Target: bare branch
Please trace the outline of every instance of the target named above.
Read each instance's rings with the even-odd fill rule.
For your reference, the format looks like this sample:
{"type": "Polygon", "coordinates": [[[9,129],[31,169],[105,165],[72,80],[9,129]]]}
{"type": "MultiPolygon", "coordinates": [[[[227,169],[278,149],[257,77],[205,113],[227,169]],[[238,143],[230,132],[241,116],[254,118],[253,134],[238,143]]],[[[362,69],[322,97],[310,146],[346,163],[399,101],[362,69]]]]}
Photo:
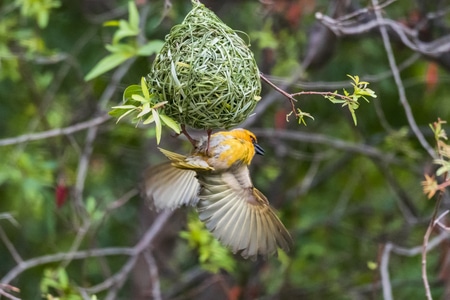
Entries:
{"type": "Polygon", "coordinates": [[[391,283],[389,275],[389,270],[388,270],[390,254],[393,246],[391,243],[387,243],[384,248],[380,263],[380,273],[382,285],[383,295],[383,299],[386,300],[391,300],[393,299],[391,283]]]}
{"type": "MultiPolygon", "coordinates": [[[[436,153],[430,145],[426,140],[424,136],[420,130],[416,122],[406,96],[405,89],[403,85],[399,70],[398,70],[387,30],[383,25],[379,27],[386,53],[388,57],[389,64],[392,71],[399,95],[400,101],[404,109],[409,125],[416,136],[416,137],[422,146],[434,160],[437,158],[436,153]]],[[[375,10],[375,14],[378,22],[383,22],[383,17],[380,10],[375,10]]],[[[373,6],[376,7],[378,6],[378,0],[372,0],[373,6]]]]}
{"type": "Polygon", "coordinates": [[[91,127],[100,125],[108,121],[111,117],[106,114],[99,116],[87,121],[63,128],[58,128],[46,131],[36,133],[26,134],[19,136],[10,138],[0,139],[0,146],[5,146],[19,144],[31,141],[36,141],[46,139],[63,135],[70,135],[76,132],[80,131],[85,130],[91,127]]]}
{"type": "Polygon", "coordinates": [[[65,260],[61,262],[61,268],[65,268],[69,265],[72,260],[72,254],[76,252],[79,248],[83,240],[86,235],[91,224],[90,220],[86,219],[84,225],[79,228],[76,236],[71,246],[69,251],[66,253],[68,254],[65,260]]]}
{"type": "MultiPolygon", "coordinates": [[[[383,251],[380,264],[380,273],[382,285],[383,293],[383,299],[388,300],[393,299],[392,292],[391,282],[389,276],[389,271],[388,269],[390,257],[391,252],[395,253],[399,255],[411,257],[412,256],[420,255],[423,251],[423,246],[418,246],[411,248],[405,248],[395,245],[391,243],[387,243],[384,248],[383,251]]],[[[443,231],[429,242],[427,247],[425,251],[428,252],[432,250],[442,242],[450,237],[450,232],[443,231]]]]}
{"type": "MultiPolygon", "coordinates": [[[[63,253],[59,253],[47,255],[42,256],[33,258],[22,262],[17,265],[6,274],[0,281],[0,283],[5,284],[9,283],[23,272],[34,267],[47,264],[61,261],[65,259],[68,255],[68,253],[64,252],[63,253]]],[[[134,255],[134,248],[116,247],[110,247],[112,248],[94,249],[90,250],[78,251],[72,254],[72,259],[83,259],[93,257],[105,256],[118,255],[134,255]]]]}
{"type": "Polygon", "coordinates": [[[160,283],[158,271],[158,268],[154,257],[150,250],[148,249],[148,250],[143,252],[144,257],[147,263],[149,268],[149,272],[152,285],[152,299],[157,300],[162,300],[161,292],[160,287],[160,283]]]}
{"type": "MultiPolygon", "coordinates": [[[[86,178],[88,171],[90,159],[93,149],[93,144],[97,135],[98,130],[98,126],[94,126],[89,128],[86,138],[85,146],[83,151],[79,159],[76,181],[74,189],[74,195],[76,208],[80,216],[86,216],[86,213],[83,202],[83,194],[84,186],[86,178]]],[[[83,221],[87,223],[87,220],[83,221]]]]}
{"type": "Polygon", "coordinates": [[[172,214],[172,211],[164,211],[156,218],[152,225],[147,231],[142,238],[138,243],[132,250],[131,256],[127,262],[120,271],[115,274],[101,283],[86,289],[89,292],[94,294],[107,289],[111,289],[106,299],[114,299],[115,289],[110,288],[116,286],[121,286],[122,281],[127,277],[129,273],[136,263],[139,256],[148,246],[154,239],[161,230],[172,214]]]}
{"type": "Polygon", "coordinates": [[[7,298],[9,299],[16,300],[21,300],[21,299],[14,296],[10,294],[5,291],[0,287],[0,295],[2,295],[7,298]]]}
{"type": "MultiPolygon", "coordinates": [[[[130,256],[129,261],[134,261],[135,264],[138,255],[141,253],[150,245],[161,230],[172,214],[172,211],[164,211],[156,218],[152,225],[137,244],[133,248],[119,247],[115,247],[99,249],[94,249],[75,252],[69,255],[73,259],[82,259],[94,257],[99,257],[117,255],[125,255],[130,256]]],[[[62,261],[68,257],[69,253],[63,252],[65,253],[60,253],[42,256],[23,261],[17,265],[12,269],[0,280],[0,284],[8,284],[15,278],[25,271],[32,268],[50,263],[62,261]]],[[[93,288],[85,289],[95,293],[104,289],[99,287],[106,286],[107,289],[117,281],[110,279],[93,288]]],[[[121,271],[125,273],[124,268],[121,271]]]]}
{"type": "Polygon", "coordinates": [[[358,153],[364,155],[375,158],[388,163],[401,164],[401,161],[392,154],[383,152],[369,145],[363,144],[354,144],[338,139],[334,139],[322,134],[307,133],[299,131],[293,131],[285,130],[281,131],[273,129],[253,129],[254,133],[259,136],[271,137],[275,136],[278,138],[299,141],[317,144],[327,145],[334,148],[354,153],[358,153]]]}
{"type": "MultiPolygon", "coordinates": [[[[364,23],[357,23],[353,22],[348,25],[344,24],[339,20],[336,20],[320,13],[316,13],[316,19],[318,19],[338,36],[347,35],[357,35],[369,32],[377,28],[384,29],[388,28],[395,32],[404,45],[414,51],[430,57],[438,57],[444,53],[448,52],[450,49],[450,36],[445,36],[432,42],[426,43],[417,39],[418,31],[411,29],[400,23],[389,19],[384,19],[384,18],[372,20],[364,23]]],[[[375,9],[375,14],[380,11],[375,9]]]]}
{"type": "Polygon", "coordinates": [[[438,226],[442,229],[448,231],[450,231],[450,227],[446,226],[440,222],[441,219],[447,215],[450,211],[450,210],[447,210],[443,213],[437,218],[436,219],[433,224],[433,226],[439,225],[438,226]]]}
{"type": "Polygon", "coordinates": [[[1,226],[0,227],[0,238],[3,242],[14,259],[16,263],[21,263],[23,260],[13,244],[8,237],[1,226]]]}
{"type": "Polygon", "coordinates": [[[11,213],[6,213],[6,212],[4,213],[0,213],[0,220],[5,219],[9,221],[10,221],[10,223],[17,227],[19,226],[19,224],[12,215],[11,213]]]}
{"type": "Polygon", "coordinates": [[[297,116],[297,111],[295,107],[295,102],[297,102],[297,101],[294,97],[294,96],[286,92],[282,89],[277,86],[270,81],[264,74],[260,73],[260,78],[285,97],[290,101],[291,108],[293,113],[297,116]]]}

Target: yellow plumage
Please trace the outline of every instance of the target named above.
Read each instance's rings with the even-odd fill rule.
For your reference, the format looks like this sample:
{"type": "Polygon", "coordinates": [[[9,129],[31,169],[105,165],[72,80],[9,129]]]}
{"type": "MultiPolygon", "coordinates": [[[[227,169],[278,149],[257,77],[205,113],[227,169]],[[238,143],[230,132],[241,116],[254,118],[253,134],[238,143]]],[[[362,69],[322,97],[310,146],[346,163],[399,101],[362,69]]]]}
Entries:
{"type": "Polygon", "coordinates": [[[199,141],[191,155],[185,156],[163,149],[159,149],[171,161],[146,170],[145,191],[146,196],[152,198],[157,209],[173,209],[182,205],[192,205],[196,206],[200,218],[215,237],[235,253],[240,252],[244,258],[253,258],[259,255],[275,254],[278,247],[288,251],[292,242],[290,235],[269,204],[268,200],[260,191],[253,187],[248,167],[256,152],[262,155],[263,151],[259,146],[253,133],[244,129],[235,130],[216,133],[211,136],[209,148],[205,139],[199,141]]]}

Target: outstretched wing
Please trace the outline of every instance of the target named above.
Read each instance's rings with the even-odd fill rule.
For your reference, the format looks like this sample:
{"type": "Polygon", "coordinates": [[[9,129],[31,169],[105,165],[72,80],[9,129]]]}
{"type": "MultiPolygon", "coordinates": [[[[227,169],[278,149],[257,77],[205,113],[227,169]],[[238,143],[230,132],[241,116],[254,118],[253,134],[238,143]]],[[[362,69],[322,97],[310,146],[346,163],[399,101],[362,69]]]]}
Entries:
{"type": "Polygon", "coordinates": [[[278,246],[287,252],[292,242],[292,238],[270,205],[267,199],[260,191],[253,187],[247,166],[243,166],[237,169],[223,173],[199,173],[198,179],[201,187],[197,207],[200,219],[204,222],[209,230],[225,245],[231,248],[234,253],[240,252],[244,258],[255,258],[258,254],[265,256],[276,253],[278,246]]]}
{"type": "Polygon", "coordinates": [[[146,198],[152,201],[157,210],[168,209],[174,209],[183,205],[194,205],[197,203],[198,199],[197,195],[200,187],[196,177],[195,171],[179,169],[173,166],[171,162],[166,162],[153,167],[149,167],[144,173],[143,190],[142,191],[146,198]]]}
{"type": "Polygon", "coordinates": [[[146,198],[153,200],[153,203],[157,210],[166,209],[174,209],[183,205],[195,205],[198,200],[197,195],[200,187],[196,177],[196,171],[201,171],[214,170],[205,161],[200,158],[194,156],[188,157],[160,148],[160,150],[170,161],[147,169],[144,174],[143,193],[146,198]]]}

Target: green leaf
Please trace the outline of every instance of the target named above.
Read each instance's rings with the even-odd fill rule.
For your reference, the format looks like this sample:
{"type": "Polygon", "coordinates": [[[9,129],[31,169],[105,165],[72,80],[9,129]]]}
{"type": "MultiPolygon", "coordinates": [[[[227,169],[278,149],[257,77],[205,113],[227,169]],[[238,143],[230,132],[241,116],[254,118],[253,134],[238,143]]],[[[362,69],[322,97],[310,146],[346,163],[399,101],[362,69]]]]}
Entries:
{"type": "Polygon", "coordinates": [[[137,55],[144,56],[149,56],[159,52],[164,44],[164,42],[160,40],[152,40],[154,41],[149,41],[149,42],[139,47],[137,51],[137,55]]]}
{"type": "Polygon", "coordinates": [[[182,133],[181,132],[180,124],[179,124],[174,120],[166,115],[162,114],[159,115],[163,123],[166,125],[178,134],[182,133]]]}
{"type": "Polygon", "coordinates": [[[130,27],[136,30],[137,31],[139,31],[139,14],[136,5],[134,1],[129,1],[128,3],[129,17],[129,21],[130,27]]]}
{"type": "Polygon", "coordinates": [[[116,123],[117,123],[126,116],[133,112],[135,109],[130,109],[132,110],[129,110],[122,114],[118,119],[116,123]]]}
{"type": "Polygon", "coordinates": [[[352,118],[354,122],[354,125],[357,126],[357,120],[356,115],[354,109],[349,106],[349,110],[351,114],[352,118]]]}
{"type": "Polygon", "coordinates": [[[149,115],[149,117],[144,121],[143,122],[144,125],[149,124],[153,122],[154,122],[155,119],[154,119],[153,115],[149,115]]]}
{"type": "Polygon", "coordinates": [[[130,85],[124,90],[123,97],[123,101],[125,102],[132,98],[133,95],[136,94],[140,94],[141,92],[141,86],[139,85],[130,85]]]}
{"type": "Polygon", "coordinates": [[[61,289],[65,289],[69,287],[69,279],[65,269],[63,268],[58,268],[57,273],[58,271],[58,279],[60,283],[60,287],[61,289]]]}
{"type": "Polygon", "coordinates": [[[143,95],[145,99],[149,99],[150,97],[149,91],[148,90],[147,83],[144,76],[143,78],[142,76],[141,81],[141,90],[143,95]]]}
{"type": "Polygon", "coordinates": [[[149,103],[147,99],[145,99],[142,95],[138,94],[134,94],[131,96],[131,100],[132,99],[139,102],[143,104],[148,103],[149,103]]]}
{"type": "Polygon", "coordinates": [[[137,118],[140,118],[145,115],[151,111],[150,105],[151,104],[147,102],[142,105],[142,110],[137,116],[137,118]]]}
{"type": "Polygon", "coordinates": [[[125,112],[129,110],[122,109],[120,108],[112,107],[114,108],[107,113],[110,115],[110,116],[118,118],[119,117],[125,112]]]}
{"type": "Polygon", "coordinates": [[[162,127],[160,118],[158,113],[155,109],[151,109],[152,113],[155,123],[156,127],[156,136],[157,144],[161,143],[160,142],[162,131],[162,127]]]}
{"type": "Polygon", "coordinates": [[[117,20],[109,20],[111,21],[107,21],[103,23],[103,26],[106,27],[118,27],[119,25],[119,21],[117,20]]]}
{"type": "Polygon", "coordinates": [[[94,67],[85,77],[85,81],[88,81],[102,74],[107,72],[112,69],[118,66],[131,57],[132,56],[126,53],[118,52],[119,53],[114,53],[107,56],[100,60],[94,67]]]}
{"type": "Polygon", "coordinates": [[[130,55],[131,56],[136,54],[136,48],[133,46],[129,44],[114,44],[112,45],[106,44],[105,47],[109,52],[113,53],[117,53],[121,52],[121,53],[130,55]]]}
{"type": "Polygon", "coordinates": [[[124,20],[120,20],[119,23],[119,29],[114,33],[113,40],[113,44],[118,44],[120,40],[124,38],[124,37],[137,36],[139,33],[139,28],[133,28],[128,22],[124,20]]]}
{"type": "Polygon", "coordinates": [[[120,106],[114,106],[111,108],[116,109],[121,109],[123,110],[134,109],[137,107],[133,105],[122,105],[120,106]]]}

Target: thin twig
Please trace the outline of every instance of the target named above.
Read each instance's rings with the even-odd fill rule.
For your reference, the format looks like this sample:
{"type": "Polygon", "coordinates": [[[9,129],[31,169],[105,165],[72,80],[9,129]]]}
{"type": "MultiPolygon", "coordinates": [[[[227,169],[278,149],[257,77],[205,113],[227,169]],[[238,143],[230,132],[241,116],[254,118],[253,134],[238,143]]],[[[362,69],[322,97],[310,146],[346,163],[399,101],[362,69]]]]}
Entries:
{"type": "MultiPolygon", "coordinates": [[[[93,145],[97,135],[98,130],[98,126],[95,126],[88,129],[84,148],[82,153],[79,159],[75,185],[74,188],[74,202],[78,213],[82,218],[82,220],[87,218],[87,213],[83,201],[83,196],[84,186],[89,167],[90,158],[93,151],[93,145]]],[[[87,223],[87,220],[82,221],[87,223]]]]}
{"type": "MultiPolygon", "coordinates": [[[[0,281],[0,283],[4,284],[8,284],[15,278],[25,271],[32,268],[50,263],[58,262],[64,260],[67,256],[66,251],[61,253],[51,254],[33,258],[22,262],[18,264],[5,275],[0,281]]],[[[120,247],[110,247],[112,248],[94,249],[74,252],[71,259],[83,259],[93,257],[105,256],[120,255],[127,255],[129,256],[134,255],[134,248],[120,247]]]]}
{"type": "Polygon", "coordinates": [[[152,289],[152,299],[157,300],[162,300],[158,270],[158,265],[157,267],[156,261],[153,255],[149,249],[143,253],[145,259],[149,268],[149,271],[152,289]]]}
{"type": "Polygon", "coordinates": [[[0,227],[0,238],[3,242],[12,256],[16,263],[20,264],[23,260],[14,245],[10,240],[6,234],[1,226],[0,227]]]}
{"type": "MultiPolygon", "coordinates": [[[[331,30],[338,36],[347,35],[357,35],[366,33],[377,28],[388,28],[395,32],[404,45],[416,52],[427,56],[436,58],[449,51],[450,47],[449,39],[448,35],[428,43],[420,41],[416,38],[418,34],[417,30],[411,29],[400,23],[389,19],[378,19],[367,21],[369,22],[355,24],[353,23],[349,26],[343,25],[339,21],[320,13],[316,13],[315,17],[331,30]]],[[[375,10],[375,14],[380,11],[375,10]]]]}
{"type": "Polygon", "coordinates": [[[0,220],[5,219],[7,220],[12,224],[17,227],[19,226],[19,224],[16,219],[15,219],[11,213],[3,212],[5,213],[0,213],[0,220]]]}
{"type": "Polygon", "coordinates": [[[147,231],[135,247],[132,248],[132,252],[131,256],[127,262],[122,268],[121,270],[111,277],[100,283],[94,286],[90,287],[86,289],[89,293],[97,293],[104,290],[109,289],[114,286],[118,285],[128,274],[132,268],[135,264],[139,256],[151,243],[157,235],[163,228],[163,227],[173,213],[172,211],[164,211],[156,218],[152,225],[147,231]]]}
{"type": "Polygon", "coordinates": [[[14,296],[10,294],[5,291],[0,287],[0,295],[2,295],[7,298],[13,300],[21,300],[21,299],[14,296]]]}
{"type": "MultiPolygon", "coordinates": [[[[380,263],[380,273],[384,300],[388,300],[393,299],[392,292],[391,282],[389,276],[389,272],[388,268],[389,266],[390,254],[393,253],[404,256],[410,257],[422,254],[423,257],[423,253],[424,249],[423,245],[410,248],[405,248],[395,245],[391,243],[387,243],[384,247],[380,263]]],[[[427,253],[436,247],[445,240],[449,238],[450,234],[449,232],[443,231],[429,242],[428,246],[425,250],[427,253]]]]}
{"type": "Polygon", "coordinates": [[[440,222],[441,219],[447,215],[450,211],[450,210],[447,210],[439,216],[434,222],[434,226],[438,225],[441,229],[448,231],[450,231],[450,227],[446,226],[440,222]]]}
{"type": "MultiPolygon", "coordinates": [[[[129,259],[135,262],[135,258],[147,248],[152,243],[154,239],[161,230],[172,214],[172,211],[163,211],[155,220],[152,225],[143,236],[139,242],[132,248],[122,247],[124,248],[117,247],[79,251],[72,253],[71,257],[73,260],[84,259],[94,257],[99,257],[117,255],[126,255],[132,257],[129,259]]],[[[42,256],[23,261],[17,265],[12,269],[0,280],[0,284],[7,285],[18,276],[25,271],[35,267],[51,263],[62,261],[67,258],[68,253],[65,252],[59,253],[42,256]]],[[[86,289],[94,293],[104,290],[103,286],[107,288],[114,284],[116,280],[110,279],[94,287],[86,289]]]]}
{"type": "Polygon", "coordinates": [[[55,137],[65,135],[70,135],[76,132],[85,130],[91,127],[100,125],[112,118],[107,114],[102,115],[94,118],[87,121],[82,122],[63,128],[58,128],[46,131],[36,133],[26,134],[15,137],[10,138],[0,139],[0,146],[5,146],[18,144],[27,142],[32,141],[36,141],[55,137]]]}
{"type": "MultiPolygon", "coordinates": [[[[97,136],[98,129],[98,125],[89,128],[87,133],[85,145],[82,154],[79,159],[78,167],[75,186],[75,201],[74,201],[82,216],[86,215],[83,202],[83,197],[84,185],[88,171],[89,165],[94,143],[97,136]]],[[[116,91],[122,78],[123,78],[136,58],[132,58],[120,65],[114,72],[108,85],[103,92],[98,102],[98,111],[102,111],[105,107],[116,91]]]]}
{"type": "Polygon", "coordinates": [[[79,248],[90,227],[91,223],[89,219],[88,220],[86,217],[84,225],[79,228],[76,236],[71,246],[69,251],[67,252],[67,256],[65,260],[61,262],[61,263],[60,267],[64,269],[69,265],[72,260],[72,254],[76,252],[79,248]]]}
{"type": "Polygon", "coordinates": [[[364,155],[378,159],[387,163],[402,164],[402,161],[397,158],[392,154],[385,153],[372,146],[364,144],[354,144],[343,140],[331,138],[325,135],[309,133],[298,131],[283,130],[283,131],[272,129],[251,129],[256,135],[261,136],[270,137],[277,136],[277,138],[318,144],[327,145],[336,149],[342,150],[354,153],[358,153],[364,155]]]}
{"type": "Polygon", "coordinates": [[[384,247],[383,253],[381,257],[380,266],[380,272],[382,287],[383,295],[383,299],[385,300],[389,300],[393,299],[392,291],[391,282],[389,275],[389,270],[388,270],[390,254],[393,246],[391,243],[387,243],[384,247]]]}
{"type": "Polygon", "coordinates": [[[298,118],[297,111],[294,103],[298,101],[290,94],[286,92],[285,91],[274,84],[262,73],[260,73],[260,78],[268,84],[278,92],[287,98],[290,102],[291,107],[292,109],[292,111],[298,118]]]}
{"type": "Polygon", "coordinates": [[[445,192],[440,192],[437,198],[435,206],[432,217],[423,238],[422,255],[422,277],[425,290],[426,297],[428,300],[432,300],[432,298],[427,272],[427,253],[430,246],[429,240],[435,226],[435,222],[440,206],[444,193],[445,192]]]}
{"type": "MultiPolygon", "coordinates": [[[[399,70],[398,70],[387,30],[385,27],[380,25],[379,28],[382,37],[383,43],[388,59],[391,70],[393,74],[399,95],[400,101],[404,109],[409,125],[414,133],[419,142],[432,158],[435,159],[437,158],[436,153],[427,141],[418,126],[413,115],[412,110],[407,99],[404,86],[403,85],[399,70]]],[[[375,14],[378,22],[382,23],[383,17],[380,11],[375,9],[375,14]]],[[[378,6],[378,0],[372,0],[373,6],[376,7],[378,6]]]]}

